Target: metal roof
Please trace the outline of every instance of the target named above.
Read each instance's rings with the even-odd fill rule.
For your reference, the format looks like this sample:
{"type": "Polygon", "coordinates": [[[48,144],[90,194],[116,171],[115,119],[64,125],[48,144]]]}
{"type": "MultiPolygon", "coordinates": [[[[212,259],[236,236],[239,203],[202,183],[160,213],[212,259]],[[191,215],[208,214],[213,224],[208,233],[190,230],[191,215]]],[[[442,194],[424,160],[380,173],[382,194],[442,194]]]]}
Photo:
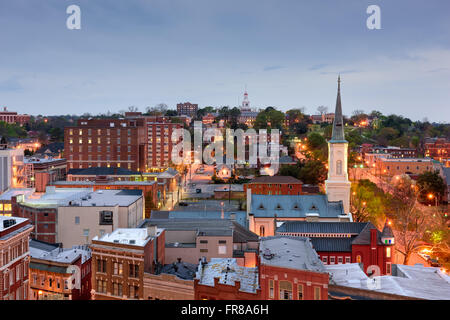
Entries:
{"type": "Polygon", "coordinates": [[[317,233],[340,234],[351,234],[358,235],[364,228],[369,223],[365,222],[317,222],[295,221],[286,221],[277,229],[277,233],[317,233]]]}

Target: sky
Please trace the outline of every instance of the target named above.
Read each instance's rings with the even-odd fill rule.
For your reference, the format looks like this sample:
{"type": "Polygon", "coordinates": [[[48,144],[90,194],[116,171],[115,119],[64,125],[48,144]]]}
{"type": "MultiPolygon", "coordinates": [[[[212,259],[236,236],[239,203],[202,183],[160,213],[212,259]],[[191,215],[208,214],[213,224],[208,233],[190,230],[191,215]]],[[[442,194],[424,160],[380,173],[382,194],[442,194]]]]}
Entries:
{"type": "Polygon", "coordinates": [[[211,0],[45,0],[0,0],[0,105],[19,113],[51,115],[116,112],[135,105],[141,111],[163,102],[173,109],[181,102],[199,103],[199,107],[235,106],[241,103],[246,87],[252,108],[275,106],[280,110],[304,107],[307,113],[316,113],[317,107],[323,105],[334,111],[338,73],[342,77],[341,90],[343,111],[347,116],[357,109],[367,111],[378,110],[385,114],[399,114],[414,120],[428,120],[438,122],[450,122],[450,0],[232,0],[225,1],[211,0]],[[81,30],[70,30],[66,27],[67,7],[74,4],[81,8],[81,30]],[[381,30],[369,30],[366,25],[368,5],[378,5],[381,10],[381,30]]]}

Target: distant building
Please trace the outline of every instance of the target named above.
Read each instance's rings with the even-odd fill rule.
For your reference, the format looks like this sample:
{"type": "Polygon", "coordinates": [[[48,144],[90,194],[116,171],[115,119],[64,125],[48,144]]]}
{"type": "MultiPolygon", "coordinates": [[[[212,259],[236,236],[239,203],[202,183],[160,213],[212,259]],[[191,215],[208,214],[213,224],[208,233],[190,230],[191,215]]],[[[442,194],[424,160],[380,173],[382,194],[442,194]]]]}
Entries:
{"type": "Polygon", "coordinates": [[[425,152],[425,156],[433,159],[439,161],[450,158],[450,141],[446,138],[427,138],[425,141],[424,146],[425,152]]]}
{"type": "Polygon", "coordinates": [[[118,228],[135,227],[142,221],[144,212],[142,192],[138,190],[98,190],[94,192],[93,189],[88,188],[72,189],[57,189],[53,187],[47,187],[47,191],[38,198],[31,197],[26,199],[22,196],[12,197],[12,215],[16,217],[29,218],[35,227],[31,238],[50,243],[60,243],[65,248],[70,248],[75,245],[82,244],[88,244],[96,236],[105,234],[118,228]]]}
{"type": "Polygon", "coordinates": [[[179,116],[182,115],[186,115],[192,118],[195,118],[197,115],[198,108],[198,104],[193,104],[189,102],[184,102],[186,103],[178,103],[177,106],[177,113],[179,116]]]}
{"type": "Polygon", "coordinates": [[[16,112],[8,111],[6,106],[5,108],[4,106],[3,111],[0,111],[0,121],[2,121],[11,124],[17,124],[22,126],[23,125],[30,121],[30,115],[20,115],[16,112]]]}
{"type": "Polygon", "coordinates": [[[166,234],[165,255],[167,263],[173,263],[179,260],[196,265],[203,256],[208,262],[212,257],[231,258],[236,258],[240,265],[246,265],[255,264],[255,254],[258,248],[258,236],[234,221],[226,219],[199,219],[177,218],[171,218],[167,219],[147,219],[139,227],[145,227],[149,225],[155,225],[166,230],[166,234]]]}
{"type": "Polygon", "coordinates": [[[293,177],[289,176],[262,176],[253,179],[248,183],[244,184],[244,193],[248,190],[253,194],[268,195],[298,195],[302,194],[302,188],[303,182],[293,177]]]}
{"type": "Polygon", "coordinates": [[[260,236],[271,236],[275,235],[276,228],[285,221],[304,221],[331,222],[352,221],[351,215],[345,214],[342,201],[329,201],[327,195],[257,195],[247,194],[247,207],[249,219],[249,229],[260,236]]]}
{"type": "Polygon", "coordinates": [[[153,274],[163,266],[165,262],[164,251],[165,235],[165,231],[154,226],[150,226],[147,228],[140,228],[116,229],[112,233],[106,234],[101,237],[95,237],[92,241],[91,247],[92,251],[92,300],[142,300],[148,298],[144,294],[144,273],[148,273],[153,274]]]}
{"type": "Polygon", "coordinates": [[[67,163],[65,159],[45,158],[29,157],[24,158],[24,181],[25,187],[30,188],[36,188],[36,192],[45,192],[46,186],[56,181],[65,180],[66,178],[67,163]]]}
{"type": "Polygon", "coordinates": [[[28,243],[31,232],[33,228],[28,219],[0,216],[0,300],[29,300],[29,274],[28,274],[30,259],[30,253],[28,243]]]}
{"type": "Polygon", "coordinates": [[[385,225],[382,232],[378,231],[374,225],[369,222],[365,223],[361,222],[316,222],[294,221],[286,221],[277,229],[276,234],[278,235],[300,237],[310,237],[314,249],[315,249],[324,265],[358,263],[361,265],[364,272],[371,273],[374,271],[373,266],[377,266],[381,274],[391,274],[392,270],[391,266],[394,260],[395,250],[395,242],[393,233],[388,224],[385,225]]]}
{"type": "Polygon", "coordinates": [[[5,143],[0,146],[0,194],[10,188],[21,188],[25,186],[24,175],[24,149],[8,149],[5,143]]]}
{"type": "Polygon", "coordinates": [[[333,123],[335,116],[335,114],[333,113],[322,113],[324,114],[316,115],[311,115],[310,118],[313,124],[328,123],[333,123]]]}
{"type": "Polygon", "coordinates": [[[209,262],[203,261],[199,264],[194,282],[195,296],[196,300],[261,300],[261,291],[259,287],[259,276],[257,267],[244,267],[239,265],[235,259],[217,258],[213,258],[209,262]]]}
{"type": "Polygon", "coordinates": [[[250,106],[250,102],[248,98],[248,94],[245,90],[244,97],[242,104],[240,108],[240,114],[238,118],[238,123],[247,125],[250,129],[253,127],[259,112],[251,109],[250,106]]]}
{"type": "Polygon", "coordinates": [[[35,189],[31,188],[11,188],[4,192],[5,193],[0,194],[0,216],[12,217],[12,203],[11,201],[13,197],[20,195],[24,195],[25,198],[27,198],[35,192],[35,189]]]}
{"type": "Polygon", "coordinates": [[[70,249],[63,249],[56,245],[34,240],[30,240],[30,254],[31,258],[30,263],[30,300],[90,300],[91,294],[91,251],[88,246],[75,246],[70,249]]]}
{"type": "Polygon", "coordinates": [[[64,150],[64,143],[62,142],[54,142],[47,145],[43,146],[36,150],[36,151],[33,155],[34,157],[43,158],[52,158],[57,159],[61,158],[64,150]]]}
{"type": "Polygon", "coordinates": [[[313,248],[309,239],[297,237],[276,236],[261,238],[259,260],[260,284],[263,300],[328,300],[328,290],[329,276],[324,266],[313,248]]]}
{"type": "Polygon", "coordinates": [[[385,157],[392,158],[416,158],[418,154],[417,149],[411,148],[403,148],[392,146],[383,147],[381,146],[374,146],[370,144],[363,144],[360,149],[360,153],[364,161],[367,160],[366,157],[367,154],[383,154],[387,156],[385,157]]]}
{"type": "Polygon", "coordinates": [[[206,115],[202,117],[202,122],[204,125],[208,125],[212,124],[215,120],[215,118],[213,114],[210,113],[206,114],[206,115]]]}
{"type": "Polygon", "coordinates": [[[412,176],[416,176],[421,174],[427,171],[433,171],[437,169],[437,168],[432,159],[428,158],[407,158],[399,159],[383,158],[379,158],[375,164],[371,169],[372,173],[378,176],[389,177],[391,178],[397,175],[401,175],[406,174],[412,176]]]}
{"type": "Polygon", "coordinates": [[[125,168],[136,171],[145,171],[147,163],[147,128],[145,120],[139,118],[137,119],[79,119],[77,125],[65,127],[64,136],[64,152],[68,165],[68,170],[72,169],[96,167],[112,167],[125,168]]]}

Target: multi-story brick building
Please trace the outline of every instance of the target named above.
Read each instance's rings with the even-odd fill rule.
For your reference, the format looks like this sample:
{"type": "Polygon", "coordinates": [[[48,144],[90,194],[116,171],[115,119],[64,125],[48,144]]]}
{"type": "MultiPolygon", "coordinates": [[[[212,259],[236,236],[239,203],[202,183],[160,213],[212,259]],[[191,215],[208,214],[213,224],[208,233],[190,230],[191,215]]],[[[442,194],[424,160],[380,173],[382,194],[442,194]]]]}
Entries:
{"type": "Polygon", "coordinates": [[[0,111],[0,121],[2,121],[11,124],[16,124],[23,125],[28,122],[30,121],[30,115],[20,115],[16,112],[8,111],[6,106],[5,108],[4,106],[3,111],[0,111]]]}
{"type": "Polygon", "coordinates": [[[328,300],[328,290],[329,276],[323,264],[314,250],[308,238],[280,236],[270,237],[262,238],[260,244],[259,268],[260,276],[261,298],[264,300],[328,300]]]}
{"type": "Polygon", "coordinates": [[[374,175],[386,177],[390,178],[399,175],[407,174],[409,175],[416,176],[421,174],[427,171],[433,171],[437,169],[437,168],[432,159],[428,158],[405,158],[401,159],[383,158],[378,158],[374,166],[372,166],[371,170],[374,175]]]}
{"type": "Polygon", "coordinates": [[[91,293],[91,252],[88,246],[85,245],[75,246],[70,249],[63,249],[56,245],[35,240],[31,240],[29,245],[31,258],[30,261],[30,300],[89,300],[91,293]]]}
{"type": "Polygon", "coordinates": [[[28,245],[30,234],[33,228],[28,219],[18,218],[13,218],[0,216],[0,300],[28,300],[29,286],[28,274],[29,262],[29,245],[28,245]]]}
{"type": "Polygon", "coordinates": [[[61,180],[65,180],[66,176],[67,164],[65,159],[43,158],[30,157],[24,159],[24,168],[23,172],[24,178],[24,186],[27,188],[36,188],[36,192],[45,192],[45,187],[53,182],[61,180]]]}
{"type": "Polygon", "coordinates": [[[144,119],[136,118],[138,119],[80,119],[76,126],[65,127],[64,136],[64,146],[65,158],[67,159],[68,169],[73,169],[95,167],[121,167],[136,171],[145,171],[147,163],[147,127],[144,119]]]}
{"type": "Polygon", "coordinates": [[[379,268],[380,274],[391,274],[392,270],[391,265],[394,260],[395,250],[395,245],[393,233],[388,224],[386,223],[382,232],[378,231],[372,223],[368,222],[319,222],[287,221],[276,230],[277,235],[301,237],[309,237],[315,250],[318,254],[324,265],[359,263],[364,271],[374,271],[368,267],[376,265],[379,268]]]}
{"type": "Polygon", "coordinates": [[[302,194],[302,188],[303,182],[293,177],[289,176],[263,176],[255,178],[248,183],[244,185],[244,193],[247,193],[247,190],[250,189],[252,194],[271,195],[298,195],[302,194]]]}
{"type": "Polygon", "coordinates": [[[164,229],[159,229],[153,225],[147,228],[133,229],[117,229],[113,232],[100,237],[95,237],[91,243],[92,253],[92,300],[100,300],[147,299],[144,295],[144,273],[153,273],[164,265],[164,250],[165,236],[164,229]]]}
{"type": "Polygon", "coordinates": [[[435,159],[433,160],[441,161],[444,159],[450,158],[450,140],[449,140],[445,138],[429,138],[427,139],[426,139],[424,144],[425,156],[428,157],[435,159]]]}
{"type": "Polygon", "coordinates": [[[192,117],[196,117],[198,109],[198,104],[193,104],[189,102],[184,102],[186,103],[178,103],[177,106],[177,111],[178,115],[186,115],[192,118],[192,117]]]}

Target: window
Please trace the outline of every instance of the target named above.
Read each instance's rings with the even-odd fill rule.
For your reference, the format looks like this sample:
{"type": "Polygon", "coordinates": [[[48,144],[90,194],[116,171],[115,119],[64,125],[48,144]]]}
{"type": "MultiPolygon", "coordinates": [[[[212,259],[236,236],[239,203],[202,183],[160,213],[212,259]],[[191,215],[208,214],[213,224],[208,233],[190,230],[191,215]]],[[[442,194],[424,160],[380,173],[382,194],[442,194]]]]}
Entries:
{"type": "Polygon", "coordinates": [[[322,259],[323,263],[326,264],[328,263],[328,258],[327,260],[328,257],[327,256],[323,256],[322,259]]]}
{"type": "Polygon", "coordinates": [[[265,236],[265,227],[264,226],[260,226],[260,236],[263,237],[265,236]]]}
{"type": "Polygon", "coordinates": [[[114,275],[122,275],[123,273],[123,265],[122,263],[114,262],[114,275]]]}
{"type": "Polygon", "coordinates": [[[83,236],[88,237],[89,235],[89,229],[83,229],[83,236]]]}
{"type": "Polygon", "coordinates": [[[200,252],[208,252],[208,249],[200,249],[200,252]]]}
{"type": "Polygon", "coordinates": [[[226,254],[227,249],[226,248],[228,247],[221,245],[223,246],[218,246],[218,254],[226,254]]]}
{"type": "Polygon", "coordinates": [[[206,244],[209,242],[206,240],[200,240],[200,243],[202,244],[206,244]]]}
{"type": "Polygon", "coordinates": [[[321,297],[321,288],[316,286],[314,288],[314,300],[322,300],[320,299],[321,297]]]}
{"type": "Polygon", "coordinates": [[[138,299],[139,297],[139,288],[138,286],[130,285],[129,288],[129,297],[134,299],[138,299]]]}
{"type": "Polygon", "coordinates": [[[389,258],[391,257],[391,249],[392,248],[388,247],[386,249],[386,257],[389,258]]]}
{"type": "Polygon", "coordinates": [[[334,257],[330,257],[330,264],[335,264],[335,257],[333,256],[334,257]]]}
{"type": "Polygon", "coordinates": [[[80,218],[81,217],[77,216],[75,218],[75,224],[78,224],[76,225],[80,224],[80,218]]]}
{"type": "Polygon", "coordinates": [[[269,298],[273,299],[274,297],[274,280],[270,279],[272,280],[269,280],[269,298]]]}
{"type": "Polygon", "coordinates": [[[357,255],[356,260],[357,263],[361,263],[361,255],[357,255]]]}
{"type": "Polygon", "coordinates": [[[114,283],[113,286],[113,294],[116,296],[122,296],[122,284],[116,283],[114,283]]]}
{"type": "Polygon", "coordinates": [[[300,284],[298,286],[298,300],[303,300],[303,286],[304,285],[300,284]]]}
{"type": "Polygon", "coordinates": [[[340,160],[339,159],[336,163],[336,173],[337,175],[341,175],[342,173],[342,161],[340,160]]]}
{"type": "Polygon", "coordinates": [[[100,293],[106,293],[106,281],[98,280],[97,281],[97,291],[100,293]]]}
{"type": "Polygon", "coordinates": [[[391,264],[392,263],[388,262],[386,264],[386,274],[390,275],[391,273],[391,264]]]}
{"type": "Polygon", "coordinates": [[[97,260],[97,272],[106,273],[106,260],[98,259],[97,260]]]}
{"type": "Polygon", "coordinates": [[[338,258],[338,264],[342,264],[343,262],[343,258],[344,257],[340,256],[338,258]]]}
{"type": "Polygon", "coordinates": [[[100,211],[99,214],[99,224],[102,225],[112,225],[113,223],[113,212],[111,211],[100,211]]]}
{"type": "Polygon", "coordinates": [[[351,257],[347,257],[349,256],[345,257],[345,263],[351,263],[351,257]]]}
{"type": "Polygon", "coordinates": [[[281,300],[292,300],[292,284],[291,282],[282,280],[283,281],[279,281],[280,299],[281,300]]]}
{"type": "Polygon", "coordinates": [[[139,276],[139,265],[135,264],[130,264],[129,267],[129,277],[138,278],[139,276]]]}

